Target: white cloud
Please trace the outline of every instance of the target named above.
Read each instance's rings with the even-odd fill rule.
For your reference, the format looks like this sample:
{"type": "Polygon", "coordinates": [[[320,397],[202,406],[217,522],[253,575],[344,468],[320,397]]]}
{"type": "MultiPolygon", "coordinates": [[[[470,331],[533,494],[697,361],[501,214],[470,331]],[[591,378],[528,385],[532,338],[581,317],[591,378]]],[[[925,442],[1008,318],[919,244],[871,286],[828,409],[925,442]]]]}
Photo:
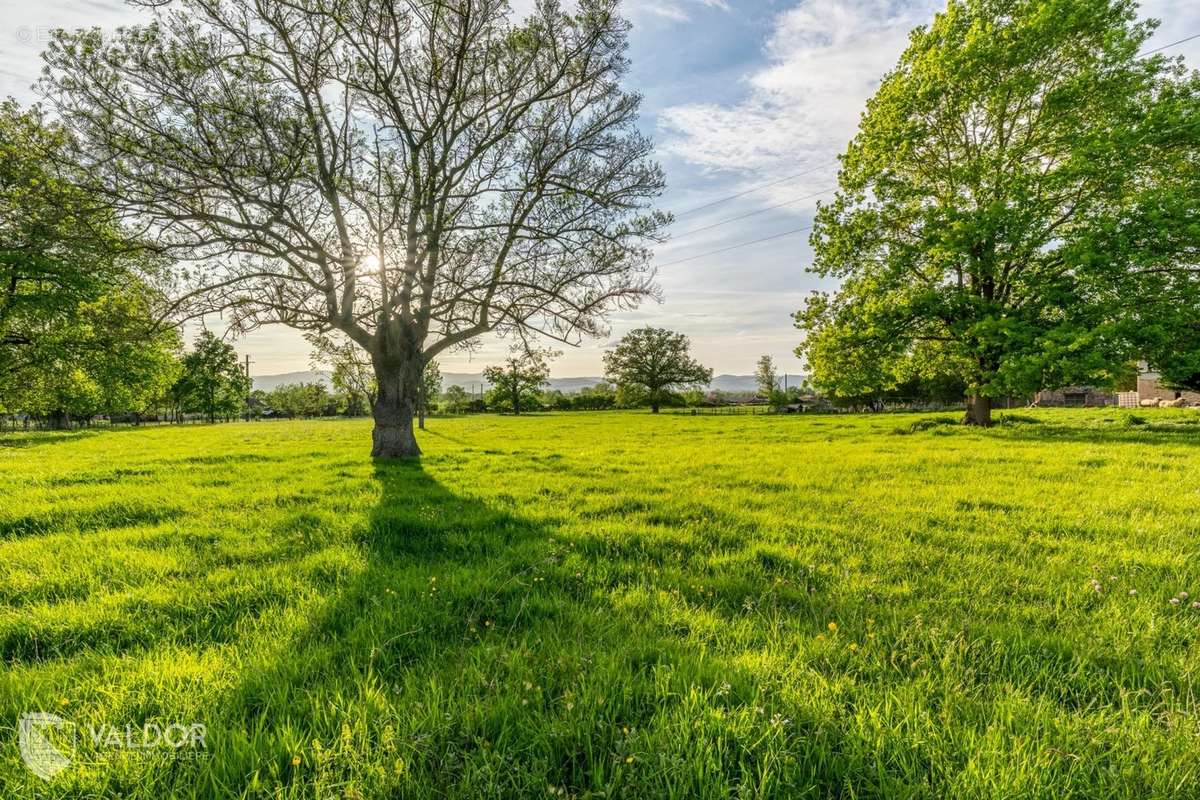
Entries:
{"type": "Polygon", "coordinates": [[[700,167],[765,176],[782,175],[832,160],[852,136],[866,101],[906,46],[908,30],[929,20],[940,2],[932,0],[901,4],[886,0],[811,0],[779,13],[764,48],[767,65],[743,78],[747,96],[735,104],[693,103],[666,108],[661,116],[666,149],[700,167]]]}

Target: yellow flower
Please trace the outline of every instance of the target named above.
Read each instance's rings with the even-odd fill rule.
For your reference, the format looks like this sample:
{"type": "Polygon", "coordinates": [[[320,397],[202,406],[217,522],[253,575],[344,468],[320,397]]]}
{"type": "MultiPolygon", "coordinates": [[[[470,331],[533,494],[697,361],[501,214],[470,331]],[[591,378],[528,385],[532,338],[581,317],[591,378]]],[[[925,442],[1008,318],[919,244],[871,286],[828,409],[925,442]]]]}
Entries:
{"type": "Polygon", "coordinates": [[[66,698],[64,697],[59,700],[59,705],[64,707],[68,705],[70,701],[66,698]]]}
{"type": "Polygon", "coordinates": [[[301,763],[301,758],[299,755],[295,755],[292,760],[292,766],[299,766],[301,763]]]}
{"type": "Polygon", "coordinates": [[[827,627],[830,632],[836,632],[838,627],[836,622],[829,622],[827,627]]]}
{"type": "Polygon", "coordinates": [[[851,652],[855,652],[858,650],[858,646],[856,643],[852,643],[848,646],[851,652]]]}
{"type": "Polygon", "coordinates": [[[628,756],[625,760],[627,764],[632,764],[634,760],[633,756],[628,756]]]}

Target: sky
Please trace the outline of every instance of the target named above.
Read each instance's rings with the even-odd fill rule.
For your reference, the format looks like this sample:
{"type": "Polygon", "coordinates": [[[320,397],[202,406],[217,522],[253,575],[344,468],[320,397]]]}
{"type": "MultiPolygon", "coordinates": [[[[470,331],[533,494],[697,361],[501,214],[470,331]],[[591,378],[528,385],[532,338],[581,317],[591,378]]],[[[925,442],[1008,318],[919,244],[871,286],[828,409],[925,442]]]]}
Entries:
{"type": "MultiPolygon", "coordinates": [[[[555,377],[601,375],[603,351],[632,328],[650,324],[687,333],[698,359],[719,373],[750,374],[759,355],[773,355],[781,372],[800,373],[804,368],[793,352],[800,339],[791,317],[811,290],[832,287],[805,270],[813,260],[807,238],[816,202],[828,198],[836,180],[836,157],[853,135],[866,101],[903,50],[910,30],[930,20],[945,0],[625,0],[624,12],[634,24],[630,45],[632,67],[625,86],[644,95],[640,126],[653,138],[669,184],[660,206],[675,213],[671,240],[654,252],[664,299],[611,317],[611,335],[564,351],[552,366],[555,377]]],[[[146,12],[114,0],[0,0],[0,96],[10,95],[27,104],[37,99],[30,87],[41,71],[40,52],[53,28],[114,27],[146,19],[146,12]]],[[[234,342],[240,353],[251,355],[256,375],[309,369],[309,349],[298,333],[280,326],[257,331],[234,342]]],[[[1141,15],[1162,21],[1148,49],[1200,34],[1200,3],[1196,0],[1146,0],[1141,15]]],[[[489,338],[473,355],[445,353],[439,358],[443,372],[475,372],[505,355],[507,343],[489,338]]],[[[1185,57],[1190,68],[1200,68],[1200,39],[1164,51],[1185,57]]],[[[220,319],[209,319],[209,328],[223,330],[220,319]]],[[[513,0],[517,13],[528,0],[513,0]]]]}

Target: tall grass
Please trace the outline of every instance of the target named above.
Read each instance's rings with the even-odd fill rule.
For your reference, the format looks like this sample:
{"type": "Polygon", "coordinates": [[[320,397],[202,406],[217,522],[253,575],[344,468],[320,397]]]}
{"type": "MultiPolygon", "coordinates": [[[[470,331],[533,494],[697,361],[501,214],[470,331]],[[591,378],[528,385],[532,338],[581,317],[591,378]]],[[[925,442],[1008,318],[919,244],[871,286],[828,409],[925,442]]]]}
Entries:
{"type": "Polygon", "coordinates": [[[295,422],[12,436],[0,444],[0,797],[219,797],[990,798],[997,797],[1162,798],[1196,796],[1200,765],[1196,672],[1200,659],[1200,482],[1200,413],[1146,411],[1136,426],[1115,412],[1037,411],[985,433],[923,421],[927,416],[668,417],[621,413],[435,420],[424,436],[421,464],[373,464],[365,422],[295,422]],[[16,720],[27,711],[51,711],[79,725],[206,724],[206,749],[188,759],[96,746],[83,735],[71,767],[45,783],[18,758],[16,720]]]}

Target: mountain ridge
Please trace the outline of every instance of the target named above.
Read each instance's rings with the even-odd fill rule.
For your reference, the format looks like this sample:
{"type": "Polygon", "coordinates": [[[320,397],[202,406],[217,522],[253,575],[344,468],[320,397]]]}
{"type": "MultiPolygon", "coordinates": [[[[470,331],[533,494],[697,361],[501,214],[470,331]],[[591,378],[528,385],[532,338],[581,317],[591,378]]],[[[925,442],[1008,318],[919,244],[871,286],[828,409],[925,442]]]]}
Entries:
{"type": "MultiPolygon", "coordinates": [[[[253,376],[253,388],[269,391],[281,385],[295,383],[319,383],[331,387],[331,372],[322,370],[304,370],[271,375],[253,376]]],[[[753,375],[720,374],[715,376],[707,388],[711,391],[738,392],[754,392],[757,388],[757,381],[753,375]]],[[[548,388],[568,393],[577,391],[604,381],[601,376],[579,376],[575,377],[550,377],[548,388]]],[[[442,372],[443,388],[456,384],[469,391],[489,388],[481,373],[442,372]]],[[[803,375],[787,375],[789,385],[798,385],[805,379],[803,375]]]]}

